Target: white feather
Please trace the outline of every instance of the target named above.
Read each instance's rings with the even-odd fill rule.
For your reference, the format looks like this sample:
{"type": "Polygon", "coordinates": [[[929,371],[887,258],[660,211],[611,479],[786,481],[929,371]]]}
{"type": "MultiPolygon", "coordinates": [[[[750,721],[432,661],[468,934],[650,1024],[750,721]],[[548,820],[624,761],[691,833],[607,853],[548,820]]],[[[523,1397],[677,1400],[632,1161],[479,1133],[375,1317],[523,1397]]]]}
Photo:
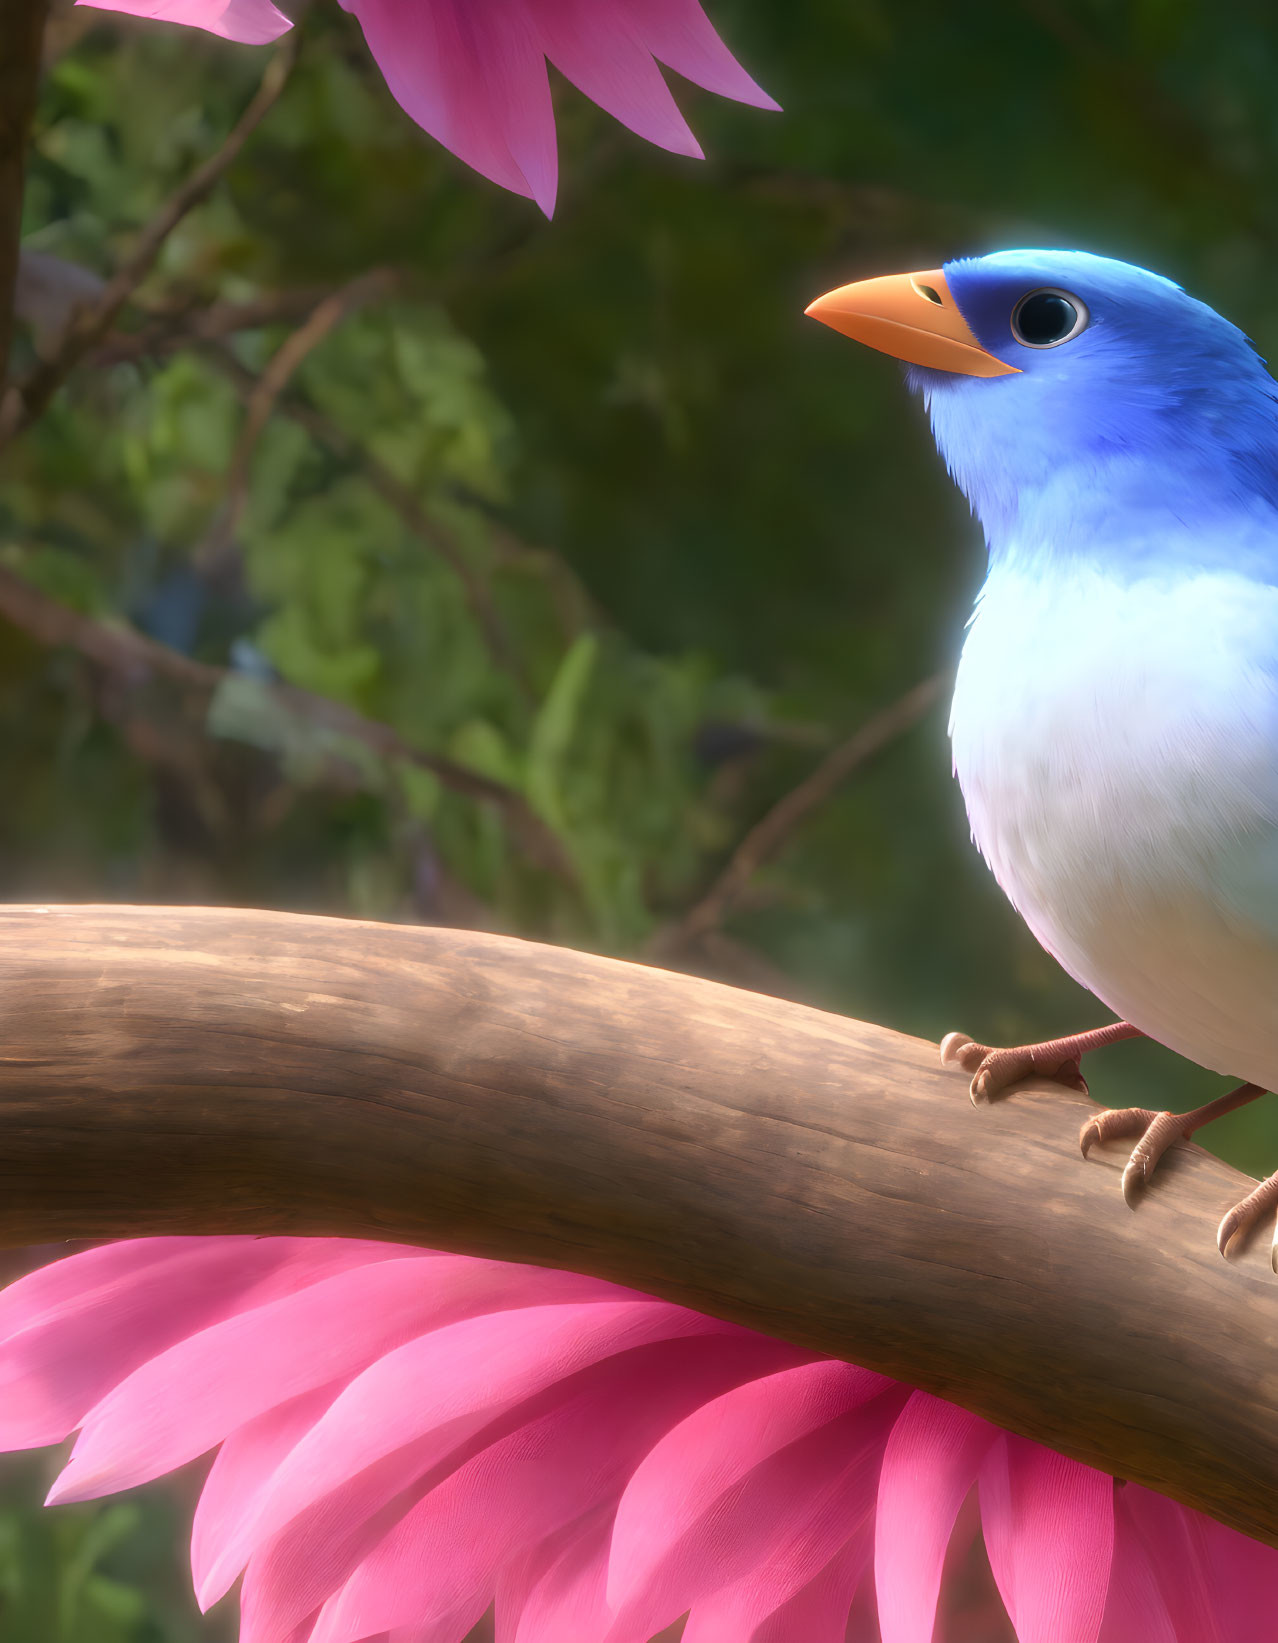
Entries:
{"type": "Polygon", "coordinates": [[[1174,574],[1126,580],[1101,568],[1044,564],[1038,555],[1033,577],[1004,564],[992,572],[973,619],[959,669],[951,723],[954,759],[976,841],[1004,889],[1043,945],[1111,1010],[1200,1064],[1271,1088],[1278,1084],[1278,607],[1278,589],[1232,573],[1174,574]]]}

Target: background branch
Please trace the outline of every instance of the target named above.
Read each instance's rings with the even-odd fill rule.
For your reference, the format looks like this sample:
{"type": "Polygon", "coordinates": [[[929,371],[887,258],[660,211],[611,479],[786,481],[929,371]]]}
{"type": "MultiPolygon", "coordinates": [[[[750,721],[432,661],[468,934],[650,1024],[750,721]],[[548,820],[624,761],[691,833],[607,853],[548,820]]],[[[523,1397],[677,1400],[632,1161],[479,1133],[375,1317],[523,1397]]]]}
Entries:
{"type": "MultiPolygon", "coordinates": [[[[532,700],[531,684],[516,655],[490,590],[450,531],[426,510],[412,490],[367,448],[350,437],[339,425],[317,408],[290,397],[282,403],[281,411],[338,459],[356,469],[376,494],[399,515],[406,528],[447,564],[459,581],[469,609],[498,668],[510,674],[526,700],[532,700]]],[[[209,349],[208,355],[234,385],[250,407],[259,401],[262,380],[240,364],[228,347],[209,349]]]]}
{"type": "Polygon", "coordinates": [[[149,273],[170,234],[186,216],[208,196],[281,95],[295,61],[298,47],[296,36],[290,35],[275,49],[255,96],[219,150],[189,176],[139,234],[133,249],[95,301],[78,311],[56,349],[21,383],[10,389],[0,402],[0,449],[40,416],[65,379],[83,357],[106,337],[119,313],[149,273]]]}
{"type": "Polygon", "coordinates": [[[220,341],[240,332],[277,324],[303,321],[328,297],[335,294],[331,289],[307,286],[271,292],[240,302],[222,300],[207,304],[174,306],[171,310],[152,311],[138,330],[113,332],[90,354],[88,364],[97,367],[161,359],[199,342],[220,341]]]}
{"type": "Polygon", "coordinates": [[[1278,1286],[1260,1249],[1229,1266],[1216,1254],[1212,1230],[1245,1178],[1188,1144],[1176,1147],[1135,1215],[1122,1202],[1115,1168],[1077,1155],[1085,1097],[1043,1086],[974,1113],[960,1077],[940,1071],[933,1046],[879,1028],[690,977],[494,936],[219,908],[0,908],[0,986],[6,1005],[0,1076],[0,1241],[19,1243],[136,1234],[224,1232],[369,1235],[593,1272],[896,1375],[1109,1472],[1152,1487],[1278,1544],[1278,1286]]]}
{"type": "Polygon", "coordinates": [[[0,405],[3,399],[12,334],[14,299],[18,266],[27,137],[38,91],[48,0],[0,0],[0,405]]]}
{"type": "MultiPolygon", "coordinates": [[[[193,659],[123,625],[86,616],[48,595],[0,565],[0,614],[44,644],[72,648],[92,663],[135,684],[157,675],[206,699],[232,675],[232,670],[193,659]]],[[[559,840],[533,811],[520,793],[447,758],[416,747],[388,725],[365,717],[346,704],[286,683],[262,684],[283,708],[308,725],[358,742],[384,759],[405,761],[433,773],[445,787],[477,801],[492,803],[503,813],[516,840],[534,864],[571,881],[576,878],[559,840]]]]}
{"type": "Polygon", "coordinates": [[[392,291],[397,277],[389,270],[377,269],[358,277],[320,299],[301,324],[280,344],[248,394],[244,422],[227,470],[225,499],[211,528],[192,554],[192,564],[203,574],[216,574],[235,551],[235,540],[248,499],[252,458],[258,443],[287,386],[308,355],[347,318],[369,302],[392,291]]]}
{"type": "Polygon", "coordinates": [[[672,955],[701,940],[716,929],[743,894],[753,876],[766,861],[776,855],[812,811],[826,801],[857,768],[915,725],[936,702],[947,679],[938,674],[919,682],[889,706],[863,723],[854,733],[832,750],[800,784],[788,792],[746,833],[707,892],[685,915],[653,937],[652,955],[672,955]]]}

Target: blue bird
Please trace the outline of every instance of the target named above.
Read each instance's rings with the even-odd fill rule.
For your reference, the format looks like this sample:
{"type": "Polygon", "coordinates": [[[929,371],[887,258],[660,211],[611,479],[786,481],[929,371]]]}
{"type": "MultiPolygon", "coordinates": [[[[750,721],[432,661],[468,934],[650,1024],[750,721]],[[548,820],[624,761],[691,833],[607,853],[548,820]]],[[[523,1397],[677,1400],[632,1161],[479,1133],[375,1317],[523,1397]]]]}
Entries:
{"type": "MultiPolygon", "coordinates": [[[[1083,1126],[1082,1147],[1115,1136],[1138,1137],[1122,1182],[1130,1204],[1170,1144],[1278,1084],[1278,387],[1241,331],[1169,280],[1131,265],[1076,251],[1018,250],[952,262],[940,269],[858,282],[823,295],[806,311],[843,333],[909,363],[908,380],[924,397],[937,447],[985,530],[989,567],[963,647],[950,720],[953,757],[976,844],[1039,942],[1121,1019],[1107,1027],[1040,1045],[995,1049],[949,1034],[941,1058],[971,1073],[974,1101],[1034,1072],[1085,1090],[1080,1055],[1120,1038],[1147,1035],[1206,1067],[1247,1081],[1192,1113],[1100,1112],[1083,1126]]],[[[1278,1203],[1277,1174],[1226,1215],[1217,1232],[1220,1250],[1278,1203]]]]}

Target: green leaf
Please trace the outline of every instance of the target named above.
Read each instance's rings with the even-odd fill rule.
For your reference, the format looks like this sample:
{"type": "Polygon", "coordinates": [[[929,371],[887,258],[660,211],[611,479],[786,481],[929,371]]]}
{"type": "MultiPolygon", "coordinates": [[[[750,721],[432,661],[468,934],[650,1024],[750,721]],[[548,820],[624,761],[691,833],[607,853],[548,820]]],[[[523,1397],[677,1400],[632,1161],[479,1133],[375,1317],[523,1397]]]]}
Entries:
{"type": "Polygon", "coordinates": [[[567,651],[533,725],[528,746],[525,786],[530,802],[547,823],[563,834],[570,831],[565,805],[564,778],[568,755],[581,710],[584,695],[598,657],[598,639],[592,634],[581,635],[567,651]]]}

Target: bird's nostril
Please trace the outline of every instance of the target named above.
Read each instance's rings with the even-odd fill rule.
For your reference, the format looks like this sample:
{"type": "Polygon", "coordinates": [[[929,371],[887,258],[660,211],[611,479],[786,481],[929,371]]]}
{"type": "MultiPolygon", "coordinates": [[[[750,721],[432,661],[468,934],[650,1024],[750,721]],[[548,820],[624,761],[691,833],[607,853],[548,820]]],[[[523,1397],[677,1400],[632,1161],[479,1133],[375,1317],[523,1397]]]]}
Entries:
{"type": "Polygon", "coordinates": [[[943,306],[943,299],[933,286],[920,282],[912,282],[916,292],[927,300],[939,306],[943,306]]]}

